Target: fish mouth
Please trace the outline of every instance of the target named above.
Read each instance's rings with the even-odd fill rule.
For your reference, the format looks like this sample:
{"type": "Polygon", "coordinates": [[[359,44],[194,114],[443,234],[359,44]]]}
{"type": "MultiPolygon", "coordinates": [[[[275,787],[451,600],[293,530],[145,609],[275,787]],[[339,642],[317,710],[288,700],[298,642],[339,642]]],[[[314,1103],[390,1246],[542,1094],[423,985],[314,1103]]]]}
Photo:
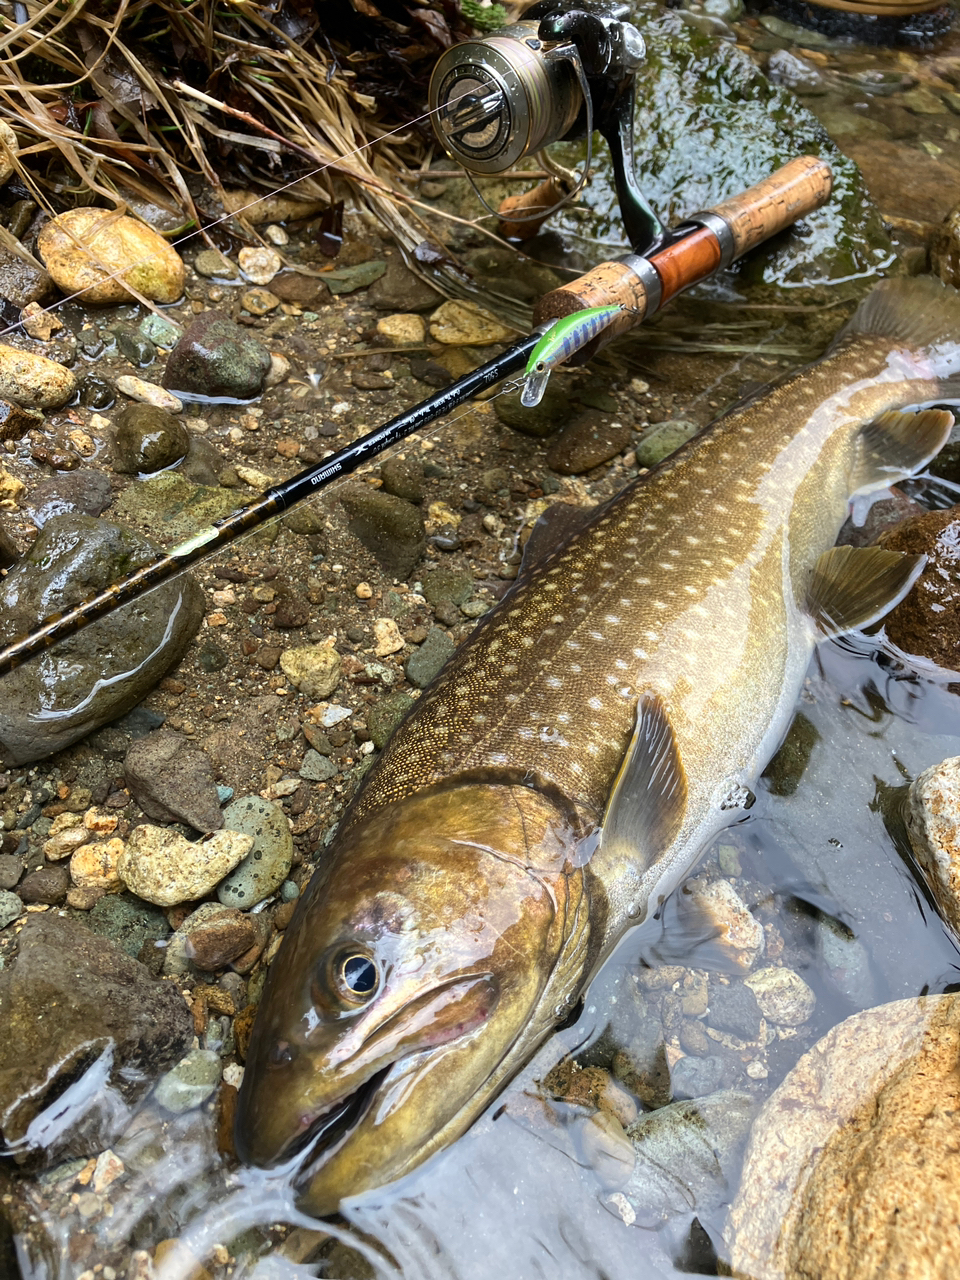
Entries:
{"type": "Polygon", "coordinates": [[[303,1154],[305,1158],[296,1176],[295,1186],[302,1186],[333,1153],[366,1116],[377,1093],[392,1069],[387,1067],[373,1075],[355,1090],[312,1117],[304,1117],[299,1131],[286,1147],[283,1157],[287,1159],[303,1154]]]}

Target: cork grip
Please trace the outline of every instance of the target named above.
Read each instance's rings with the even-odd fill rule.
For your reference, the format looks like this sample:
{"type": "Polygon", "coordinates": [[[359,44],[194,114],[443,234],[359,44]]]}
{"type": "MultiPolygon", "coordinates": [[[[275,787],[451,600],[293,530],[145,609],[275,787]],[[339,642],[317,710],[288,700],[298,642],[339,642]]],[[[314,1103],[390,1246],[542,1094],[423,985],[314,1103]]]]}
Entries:
{"type": "Polygon", "coordinates": [[[500,216],[499,232],[505,238],[524,241],[532,238],[538,233],[543,223],[557,205],[565,199],[567,192],[562,183],[555,177],[549,176],[533,189],[521,195],[508,197],[501,203],[498,212],[500,216]],[[513,221],[518,215],[522,215],[522,220],[513,221]]]}
{"type": "Polygon", "coordinates": [[[807,156],[795,159],[744,193],[717,204],[709,211],[720,216],[729,224],[734,240],[734,256],[738,257],[787,227],[804,215],[820,207],[829,197],[832,186],[832,173],[828,164],[817,157],[807,156]]]}

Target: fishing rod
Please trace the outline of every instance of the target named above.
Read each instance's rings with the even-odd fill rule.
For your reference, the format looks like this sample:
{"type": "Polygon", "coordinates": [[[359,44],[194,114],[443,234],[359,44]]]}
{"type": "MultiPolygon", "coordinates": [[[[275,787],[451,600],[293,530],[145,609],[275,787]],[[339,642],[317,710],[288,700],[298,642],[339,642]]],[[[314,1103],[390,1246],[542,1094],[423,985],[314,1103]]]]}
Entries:
{"type": "Polygon", "coordinates": [[[746,191],[666,229],[638,188],[633,159],[634,76],[646,52],[640,31],[624,19],[628,8],[616,0],[542,0],[520,22],[447,51],[438,61],[430,82],[430,116],[443,149],[472,176],[506,172],[525,155],[540,154],[548,177],[527,194],[506,199],[496,212],[504,236],[525,240],[587,180],[594,129],[604,137],[610,149],[621,216],[633,250],[542,296],[534,310],[534,331],[479,368],[308,469],[279,484],[98,593],[41,623],[0,651],[0,676],[166,581],[340,479],[431,422],[514,374],[522,374],[524,404],[536,404],[559,363],[584,364],[605,344],[661,309],[672,297],[707,278],[823,204],[831,194],[832,174],[828,164],[816,157],[799,157],[746,191]],[[579,183],[550,162],[542,150],[553,141],[586,137],[587,159],[579,183]]]}

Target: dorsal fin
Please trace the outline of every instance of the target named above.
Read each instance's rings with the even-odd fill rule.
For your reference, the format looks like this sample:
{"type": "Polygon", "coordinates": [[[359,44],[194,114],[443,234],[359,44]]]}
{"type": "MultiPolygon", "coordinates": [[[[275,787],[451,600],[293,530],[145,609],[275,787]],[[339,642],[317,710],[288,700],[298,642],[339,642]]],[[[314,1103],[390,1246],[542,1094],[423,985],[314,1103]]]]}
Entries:
{"type": "Polygon", "coordinates": [[[535,522],[524,546],[518,580],[528,576],[531,571],[561,545],[580,531],[597,510],[597,506],[583,507],[557,501],[546,509],[535,522]]]}
{"type": "Polygon", "coordinates": [[[687,804],[687,782],[678,744],[664,703],[660,696],[649,692],[642,695],[638,703],[635,729],[609,797],[603,823],[601,840],[604,862],[608,866],[611,859],[626,861],[639,871],[651,865],[670,847],[680,830],[687,804]]]}
{"type": "Polygon", "coordinates": [[[831,346],[831,353],[848,340],[861,335],[885,338],[925,355],[930,365],[930,376],[940,380],[945,392],[960,385],[960,291],[941,282],[932,276],[894,278],[882,281],[868,294],[851,319],[840,331],[831,346]]]}
{"type": "Polygon", "coordinates": [[[818,559],[807,591],[806,608],[823,635],[831,637],[869,625],[880,618],[903,599],[926,565],[926,555],[911,556],[877,547],[858,547],[843,546],[833,548],[818,559]]]}
{"type": "Polygon", "coordinates": [[[870,489],[885,488],[920,469],[936,455],[946,442],[954,425],[954,415],[948,411],[932,409],[917,413],[887,412],[863,428],[857,440],[858,455],[851,476],[850,491],[861,493],[870,489]]]}

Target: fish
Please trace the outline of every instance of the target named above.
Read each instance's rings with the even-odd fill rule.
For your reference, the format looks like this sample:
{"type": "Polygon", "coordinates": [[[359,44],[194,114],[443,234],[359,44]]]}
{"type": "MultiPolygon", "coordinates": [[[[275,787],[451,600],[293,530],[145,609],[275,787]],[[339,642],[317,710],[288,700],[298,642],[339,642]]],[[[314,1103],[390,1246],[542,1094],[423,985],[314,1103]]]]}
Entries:
{"type": "Polygon", "coordinates": [[[786,733],[815,643],[874,622],[902,599],[923,568],[923,557],[834,545],[853,496],[881,490],[922,468],[946,442],[954,417],[945,409],[903,410],[960,393],[960,293],[928,277],[887,280],[872,290],[823,359],[724,415],[659,465],[584,517],[558,506],[533,531],[516,585],[464,643],[392,736],[358,792],[300,901],[270,968],[253,1030],[237,1104],[236,1149],[242,1161],[289,1171],[301,1209],[321,1218],[346,1199],[394,1183],[461,1136],[566,1018],[625,932],[656,915],[719,830],[742,817],[757,779],[786,733]]]}

